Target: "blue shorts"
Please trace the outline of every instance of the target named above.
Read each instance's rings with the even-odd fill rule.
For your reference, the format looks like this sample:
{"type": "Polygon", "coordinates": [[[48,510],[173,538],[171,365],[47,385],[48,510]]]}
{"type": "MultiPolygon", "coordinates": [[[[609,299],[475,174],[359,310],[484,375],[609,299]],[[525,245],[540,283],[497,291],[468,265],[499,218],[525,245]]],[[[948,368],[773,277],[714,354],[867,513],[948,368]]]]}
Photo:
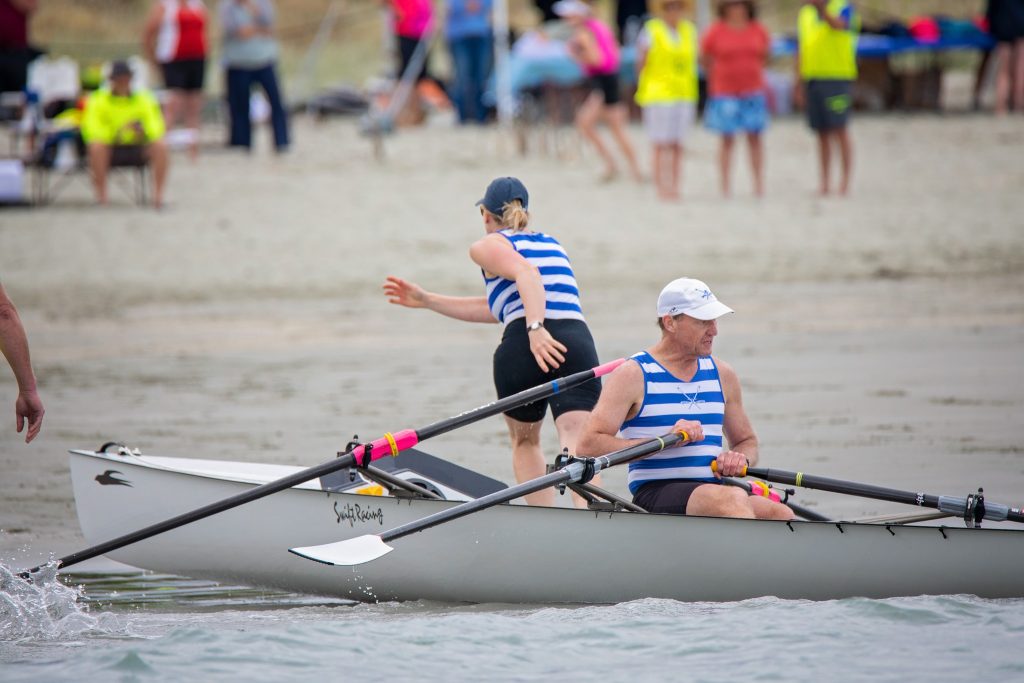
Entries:
{"type": "Polygon", "coordinates": [[[724,135],[732,135],[743,132],[750,133],[760,133],[766,128],[769,119],[766,98],[763,92],[742,97],[724,96],[718,96],[710,98],[704,114],[705,125],[709,129],[724,135]]]}

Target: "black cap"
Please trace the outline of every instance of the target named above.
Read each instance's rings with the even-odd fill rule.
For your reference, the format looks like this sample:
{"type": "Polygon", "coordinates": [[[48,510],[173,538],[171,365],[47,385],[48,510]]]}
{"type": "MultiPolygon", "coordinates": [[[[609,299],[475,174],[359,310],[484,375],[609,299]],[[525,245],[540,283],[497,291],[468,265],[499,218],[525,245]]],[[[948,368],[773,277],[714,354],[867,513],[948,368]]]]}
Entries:
{"type": "Polygon", "coordinates": [[[128,62],[124,60],[116,60],[111,63],[110,72],[110,78],[116,78],[120,76],[133,75],[133,72],[128,62]]]}
{"type": "Polygon", "coordinates": [[[524,209],[528,209],[529,194],[526,188],[521,181],[513,177],[502,177],[494,180],[488,185],[483,198],[476,203],[477,206],[482,206],[494,215],[501,216],[505,205],[519,199],[524,209]]]}

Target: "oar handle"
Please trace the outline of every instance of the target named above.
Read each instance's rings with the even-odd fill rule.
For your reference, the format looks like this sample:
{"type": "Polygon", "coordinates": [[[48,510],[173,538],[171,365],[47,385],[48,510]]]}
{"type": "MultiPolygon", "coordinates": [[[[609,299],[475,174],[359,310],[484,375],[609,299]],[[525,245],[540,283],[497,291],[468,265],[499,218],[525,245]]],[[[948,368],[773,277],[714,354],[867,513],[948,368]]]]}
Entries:
{"type": "MultiPolygon", "coordinates": [[[[742,476],[747,476],[750,469],[748,465],[744,465],[743,469],[737,476],[744,477],[742,476]]],[[[717,460],[714,460],[710,466],[712,471],[717,473],[718,467],[717,460]]],[[[751,476],[756,476],[755,474],[751,476]]]]}

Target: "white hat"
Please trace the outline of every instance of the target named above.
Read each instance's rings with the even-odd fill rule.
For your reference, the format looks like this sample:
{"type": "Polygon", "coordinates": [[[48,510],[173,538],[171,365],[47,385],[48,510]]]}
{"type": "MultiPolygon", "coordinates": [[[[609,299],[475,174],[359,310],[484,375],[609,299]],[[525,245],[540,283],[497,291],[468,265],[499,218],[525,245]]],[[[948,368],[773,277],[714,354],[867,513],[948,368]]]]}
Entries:
{"type": "Polygon", "coordinates": [[[679,278],[666,285],[659,296],[657,306],[658,316],[684,314],[700,320],[713,320],[728,313],[733,313],[732,309],[719,302],[715,296],[704,282],[690,278],[679,278]]]}
{"type": "Polygon", "coordinates": [[[557,15],[561,17],[580,16],[589,16],[591,13],[591,6],[581,0],[559,0],[552,5],[552,11],[557,15]]]}

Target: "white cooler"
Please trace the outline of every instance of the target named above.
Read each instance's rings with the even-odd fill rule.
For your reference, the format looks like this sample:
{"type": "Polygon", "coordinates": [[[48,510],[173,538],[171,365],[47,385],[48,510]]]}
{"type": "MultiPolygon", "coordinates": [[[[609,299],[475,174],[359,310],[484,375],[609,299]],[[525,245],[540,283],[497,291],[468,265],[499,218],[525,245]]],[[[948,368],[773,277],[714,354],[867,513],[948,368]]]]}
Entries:
{"type": "Polygon", "coordinates": [[[17,159],[0,159],[0,203],[20,203],[25,200],[24,187],[25,169],[22,161],[17,159]]]}

